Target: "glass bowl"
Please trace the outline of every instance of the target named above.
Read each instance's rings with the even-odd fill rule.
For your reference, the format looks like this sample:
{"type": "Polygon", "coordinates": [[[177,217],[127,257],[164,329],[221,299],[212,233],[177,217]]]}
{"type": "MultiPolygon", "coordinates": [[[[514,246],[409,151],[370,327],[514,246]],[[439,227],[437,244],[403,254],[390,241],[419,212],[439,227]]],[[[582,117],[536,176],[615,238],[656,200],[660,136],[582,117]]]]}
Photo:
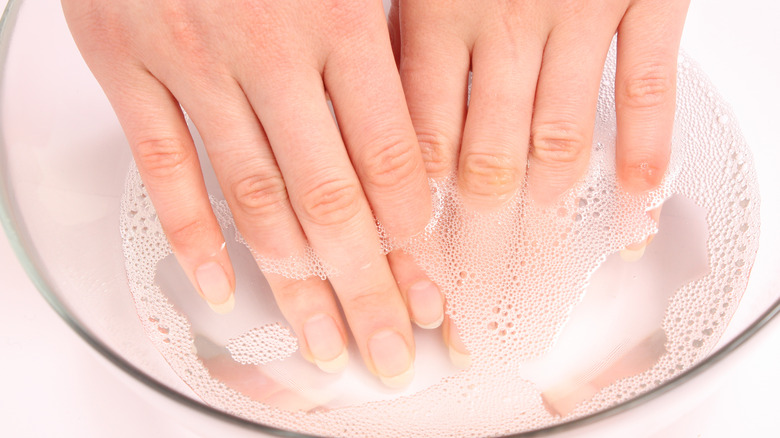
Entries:
{"type": "MultiPolygon", "coordinates": [[[[307,436],[249,421],[205,404],[166,362],[144,332],[129,289],[119,227],[120,207],[131,157],[124,136],[105,97],[81,59],[69,35],[58,2],[10,0],[3,16],[0,31],[2,82],[0,108],[0,218],[11,243],[32,280],[49,303],[87,343],[125,373],[128,383],[194,430],[208,435],[231,432],[234,436],[280,435],[285,436],[307,436]]],[[[702,67],[732,108],[754,156],[761,198],[761,230],[758,252],[743,299],[718,343],[709,355],[653,389],[598,412],[516,436],[643,436],[707,395],[729,369],[727,357],[739,354],[739,346],[770,322],[780,307],[780,253],[774,249],[780,244],[780,174],[776,170],[780,160],[775,124],[779,117],[780,85],[780,64],[775,56],[780,40],[773,27],[780,11],[774,2],[737,7],[728,1],[693,1],[682,46],[702,67]]]]}

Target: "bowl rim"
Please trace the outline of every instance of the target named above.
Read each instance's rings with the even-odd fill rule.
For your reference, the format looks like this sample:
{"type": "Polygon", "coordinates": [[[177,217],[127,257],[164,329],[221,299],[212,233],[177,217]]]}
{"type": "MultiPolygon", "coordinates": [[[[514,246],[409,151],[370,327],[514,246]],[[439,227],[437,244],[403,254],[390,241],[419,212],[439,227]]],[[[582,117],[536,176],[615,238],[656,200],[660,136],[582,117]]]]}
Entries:
{"type": "MultiPolygon", "coordinates": [[[[5,139],[0,135],[0,220],[11,247],[27,275],[44,299],[77,335],[108,361],[131,377],[165,398],[220,421],[227,422],[247,430],[286,437],[316,437],[316,435],[290,431],[250,421],[215,408],[184,395],[153,378],[120,356],[96,336],[75,317],[58,297],[46,272],[24,224],[18,220],[17,205],[5,179],[7,164],[5,153],[5,139]]],[[[755,320],[730,341],[704,359],[675,377],[646,392],[603,410],[581,417],[539,429],[503,436],[507,438],[521,438],[547,436],[576,429],[617,415],[655,399],[677,388],[708,370],[742,346],[780,313],[780,297],[755,320]]],[[[20,7],[24,0],[8,0],[0,21],[0,83],[4,78],[6,57],[20,7]]]]}

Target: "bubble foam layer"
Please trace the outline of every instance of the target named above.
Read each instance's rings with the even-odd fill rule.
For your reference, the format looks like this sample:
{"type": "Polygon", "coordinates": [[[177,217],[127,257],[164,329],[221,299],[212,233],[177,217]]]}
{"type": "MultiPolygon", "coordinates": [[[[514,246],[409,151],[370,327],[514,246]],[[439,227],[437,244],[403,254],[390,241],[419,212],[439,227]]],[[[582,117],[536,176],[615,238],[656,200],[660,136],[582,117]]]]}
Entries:
{"type": "Polygon", "coordinates": [[[297,340],[288,328],[283,327],[278,323],[261,326],[230,340],[226,346],[233,360],[242,364],[264,364],[287,358],[297,350],[297,340]]]}
{"type": "MultiPolygon", "coordinates": [[[[182,308],[155,282],[161,261],[172,253],[135,168],[130,171],[122,204],[121,226],[129,282],[140,319],[152,341],[174,369],[206,403],[243,418],[284,429],[329,436],[494,436],[540,428],[601,410],[657,387],[705,358],[723,333],[746,287],[758,243],[759,197],[750,153],[730,110],[701,71],[683,54],[679,59],[677,108],[671,162],[662,187],[642,197],[628,196],[617,187],[615,172],[615,119],[614,94],[615,52],[613,47],[606,63],[600,91],[590,169],[581,182],[553,208],[540,208],[521,192],[500,211],[484,215],[465,210],[452,179],[434,182],[435,217],[424,233],[400,244],[384,236],[384,250],[401,248],[411,254],[446,294],[448,315],[471,355],[470,368],[447,374],[412,392],[348,402],[336,382],[349,377],[335,377],[321,373],[295,353],[295,341],[278,312],[267,325],[248,317],[240,325],[243,297],[237,297],[236,320],[213,321],[182,308]],[[669,255],[651,252],[662,247],[703,261],[664,284],[672,290],[643,330],[632,329],[647,311],[641,308],[633,319],[632,287],[656,288],[655,279],[667,273],[651,265],[669,255]],[[613,254],[659,231],[656,241],[649,246],[644,274],[627,276],[626,265],[613,254]],[[676,212],[701,210],[701,225],[669,238],[676,212]],[[603,323],[595,339],[583,340],[573,337],[574,327],[593,327],[603,323]],[[624,302],[625,306],[591,306],[591,317],[580,315],[598,293],[611,303],[624,302]],[[659,227],[646,212],[664,203],[659,227]],[[240,324],[229,336],[220,324],[240,324]],[[694,235],[701,236],[702,250],[691,247],[694,235]],[[591,354],[592,360],[561,360],[591,354]],[[630,283],[629,278],[642,278],[643,284],[630,283]]],[[[252,256],[263,270],[295,278],[334,275],[312,250],[301,257],[281,260],[252,256]]],[[[224,201],[212,200],[224,232],[241,242],[224,201]]],[[[270,296],[264,297],[263,310],[274,305],[270,296]]]]}

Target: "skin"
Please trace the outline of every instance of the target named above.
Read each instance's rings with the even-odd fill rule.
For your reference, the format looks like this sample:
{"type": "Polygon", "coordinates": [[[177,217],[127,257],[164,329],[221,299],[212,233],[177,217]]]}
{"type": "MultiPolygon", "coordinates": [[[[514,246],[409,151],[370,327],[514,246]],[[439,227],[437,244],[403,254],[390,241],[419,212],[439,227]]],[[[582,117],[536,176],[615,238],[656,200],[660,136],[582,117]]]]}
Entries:
{"type": "Polygon", "coordinates": [[[403,386],[411,377],[414,349],[410,320],[430,329],[442,323],[444,302],[439,291],[405,254],[381,255],[374,215],[395,238],[409,237],[421,231],[430,219],[431,201],[426,178],[456,173],[463,196],[474,208],[493,209],[510,199],[526,177],[532,198],[549,203],[577,182],[587,166],[601,72],[612,35],[618,30],[618,59],[616,88],[618,177],[628,191],[641,192],[657,187],[667,166],[674,113],[677,50],[687,7],[687,0],[556,0],[406,0],[392,4],[389,34],[380,1],[292,0],[288,1],[62,0],[63,9],[75,41],[118,115],[147,189],[179,261],[198,292],[218,311],[230,310],[235,279],[221,233],[209,203],[198,160],[181,108],[197,127],[241,233],[258,254],[268,257],[301,256],[307,243],[340,274],[328,279],[290,280],[277,275],[267,275],[279,307],[300,338],[303,354],[326,370],[335,371],[344,363],[348,327],[368,368],[390,386],[403,386]],[[471,101],[466,105],[468,70],[474,71],[471,101]],[[329,113],[327,98],[333,102],[338,128],[329,113]]]}

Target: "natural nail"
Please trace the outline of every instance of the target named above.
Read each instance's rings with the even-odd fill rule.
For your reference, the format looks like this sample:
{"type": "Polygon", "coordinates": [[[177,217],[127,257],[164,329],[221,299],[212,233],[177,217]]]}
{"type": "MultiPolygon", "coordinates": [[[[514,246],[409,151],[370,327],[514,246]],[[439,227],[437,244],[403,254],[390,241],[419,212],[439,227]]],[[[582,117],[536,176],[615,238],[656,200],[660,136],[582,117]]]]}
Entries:
{"type": "Polygon", "coordinates": [[[449,348],[449,356],[451,361],[457,368],[462,369],[466,369],[470,367],[472,362],[469,354],[461,352],[451,346],[449,348]]]}
{"type": "Polygon", "coordinates": [[[226,314],[230,312],[234,309],[235,305],[235,298],[233,294],[231,294],[228,299],[228,300],[223,303],[219,304],[215,304],[208,301],[207,302],[211,309],[215,312],[219,314],[226,314]]]}
{"type": "Polygon", "coordinates": [[[438,287],[432,282],[428,280],[423,280],[412,285],[407,292],[409,302],[413,321],[422,328],[427,329],[434,329],[440,326],[444,318],[444,303],[442,295],[438,287]]]}
{"type": "Polygon", "coordinates": [[[465,345],[460,337],[458,329],[450,319],[448,330],[445,330],[445,341],[449,348],[449,356],[452,363],[459,369],[465,369],[471,366],[472,360],[465,345]]]}
{"type": "Polygon", "coordinates": [[[641,259],[645,252],[647,245],[649,244],[650,238],[646,240],[638,243],[634,243],[629,245],[624,249],[620,251],[620,255],[622,260],[629,262],[635,262],[641,259]]]}
{"type": "Polygon", "coordinates": [[[228,313],[234,308],[235,302],[233,293],[233,289],[224,270],[221,265],[214,261],[210,261],[199,266],[195,272],[195,277],[199,287],[204,297],[214,311],[218,313],[228,313]]]}
{"type": "Polygon", "coordinates": [[[303,329],[307,344],[312,355],[315,363],[321,370],[330,373],[338,373],[346,368],[348,361],[348,353],[341,332],[332,317],[326,314],[317,314],[309,319],[304,325],[303,329]]]}
{"type": "MultiPolygon", "coordinates": [[[[628,245],[625,249],[620,252],[621,257],[624,261],[633,262],[640,260],[643,256],[646,249],[654,239],[655,234],[650,234],[645,241],[628,245]]],[[[648,212],[650,218],[658,224],[659,223],[662,206],[658,206],[648,212]]]]}
{"type": "Polygon", "coordinates": [[[412,355],[403,337],[396,331],[390,329],[386,329],[377,333],[371,337],[368,343],[369,354],[380,379],[385,385],[391,388],[397,389],[405,387],[412,381],[414,374],[412,355]]]}

